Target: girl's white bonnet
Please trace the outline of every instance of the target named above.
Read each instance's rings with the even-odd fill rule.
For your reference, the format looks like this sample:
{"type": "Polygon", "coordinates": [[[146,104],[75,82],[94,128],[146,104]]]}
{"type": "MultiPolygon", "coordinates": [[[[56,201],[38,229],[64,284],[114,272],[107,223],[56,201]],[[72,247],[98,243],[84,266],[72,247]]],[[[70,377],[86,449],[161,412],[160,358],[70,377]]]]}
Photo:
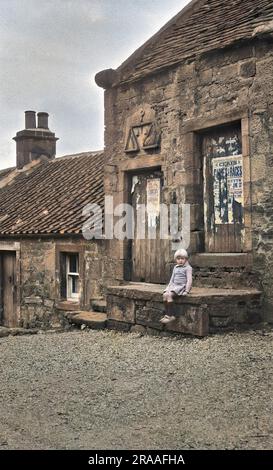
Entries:
{"type": "Polygon", "coordinates": [[[187,251],[184,249],[180,249],[176,251],[174,255],[174,257],[175,261],[178,256],[179,256],[187,258],[189,257],[187,251]]]}

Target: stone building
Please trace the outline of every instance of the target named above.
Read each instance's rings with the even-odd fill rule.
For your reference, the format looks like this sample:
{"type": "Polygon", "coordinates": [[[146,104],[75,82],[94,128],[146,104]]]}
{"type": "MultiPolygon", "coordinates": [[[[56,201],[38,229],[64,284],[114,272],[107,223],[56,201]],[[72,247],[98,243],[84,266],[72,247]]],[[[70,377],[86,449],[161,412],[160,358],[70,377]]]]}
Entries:
{"type": "Polygon", "coordinates": [[[46,327],[63,324],[63,311],[79,311],[90,310],[91,300],[102,297],[102,282],[101,277],[105,255],[105,246],[99,241],[88,241],[83,238],[81,232],[84,221],[83,208],[90,203],[103,204],[103,172],[104,156],[103,152],[90,152],[74,155],[70,155],[55,159],[56,137],[48,128],[48,114],[38,112],[38,127],[36,127],[36,112],[26,111],[25,130],[18,132],[15,138],[17,146],[17,162],[16,167],[0,171],[0,310],[1,324],[8,327],[46,327]]]}
{"type": "MultiPolygon", "coordinates": [[[[195,288],[179,308],[187,312],[187,324],[176,324],[173,329],[202,332],[241,323],[255,322],[262,318],[272,319],[273,307],[273,211],[272,207],[273,157],[273,0],[236,0],[229,2],[222,0],[194,0],[131,56],[116,70],[108,69],[97,74],[96,83],[105,90],[105,151],[107,164],[105,168],[105,194],[113,195],[115,202],[149,203],[150,197],[152,210],[155,199],[168,205],[175,203],[190,204],[190,253],[195,275],[195,288]]],[[[167,282],[173,258],[170,240],[141,240],[130,242],[113,240],[111,249],[112,261],[116,268],[115,283],[125,280],[148,283],[147,287],[135,285],[111,288],[109,292],[108,320],[120,326],[137,323],[146,327],[157,328],[161,307],[161,291],[154,284],[167,282]]]]}
{"type": "MultiPolygon", "coordinates": [[[[212,331],[273,319],[273,215],[272,202],[273,164],[273,0],[194,0],[116,70],[108,69],[97,74],[96,83],[105,90],[105,153],[77,155],[54,160],[55,135],[47,131],[46,114],[40,115],[42,129],[29,130],[34,139],[29,150],[28,128],[16,137],[18,153],[17,168],[0,173],[1,216],[0,220],[2,272],[3,283],[12,278],[10,271],[21,275],[14,298],[22,312],[15,317],[29,326],[47,318],[52,325],[52,311],[59,319],[58,306],[70,309],[73,301],[67,294],[68,281],[81,287],[76,309],[89,310],[96,299],[107,298],[107,326],[127,331],[134,329],[156,333],[163,329],[202,336],[212,331]],[[140,204],[146,205],[146,211],[135,225],[135,229],[153,230],[154,239],[141,238],[86,241],[81,234],[83,205],[92,202],[103,204],[103,195],[113,197],[114,209],[121,203],[131,204],[137,213],[140,204]],[[176,303],[177,313],[184,313],[174,323],[164,327],[158,322],[165,308],[162,302],[163,285],[168,281],[173,264],[173,245],[180,240],[188,249],[194,270],[194,287],[191,294],[176,303]],[[169,211],[172,204],[181,204],[190,209],[189,244],[185,234],[179,239],[174,234],[161,239],[159,206],[163,202],[169,211]],[[80,282],[69,280],[67,269],[62,286],[62,265],[67,266],[70,260],[71,265],[78,267],[80,282]],[[63,197],[63,188],[69,189],[63,197]]],[[[187,212],[180,214],[179,228],[183,228],[187,212]]],[[[27,113],[27,120],[33,120],[33,114],[27,113]]]]}

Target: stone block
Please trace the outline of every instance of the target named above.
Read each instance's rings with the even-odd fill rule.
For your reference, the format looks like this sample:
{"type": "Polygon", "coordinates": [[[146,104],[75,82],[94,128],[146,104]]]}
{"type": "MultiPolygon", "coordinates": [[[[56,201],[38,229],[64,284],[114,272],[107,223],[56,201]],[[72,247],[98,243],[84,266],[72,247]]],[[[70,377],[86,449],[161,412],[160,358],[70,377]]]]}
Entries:
{"type": "Polygon", "coordinates": [[[54,306],[54,300],[46,299],[44,299],[44,306],[49,308],[53,308],[54,306]]]}
{"type": "Polygon", "coordinates": [[[233,317],[227,316],[229,317],[223,316],[215,317],[217,316],[213,317],[210,317],[210,326],[216,328],[226,328],[233,325],[233,317]]]}
{"type": "Polygon", "coordinates": [[[240,69],[240,73],[241,77],[246,78],[254,77],[256,74],[256,64],[254,60],[250,60],[252,61],[248,61],[241,64],[240,69]]]}
{"type": "Polygon", "coordinates": [[[209,318],[207,308],[205,305],[201,306],[188,306],[184,305],[183,308],[183,314],[177,316],[177,319],[164,327],[167,331],[185,334],[190,334],[196,336],[202,337],[208,335],[209,331],[209,318]]]}
{"type": "Polygon", "coordinates": [[[248,309],[246,313],[246,323],[250,324],[250,325],[259,323],[260,322],[265,319],[266,314],[264,310],[258,309],[248,309]]]}
{"type": "Polygon", "coordinates": [[[216,75],[216,81],[227,82],[231,80],[232,80],[238,76],[238,66],[235,62],[235,64],[228,65],[219,69],[216,75]]]}
{"type": "Polygon", "coordinates": [[[9,336],[10,332],[9,334],[9,328],[3,327],[1,325],[0,330],[0,338],[9,336]]]}
{"type": "Polygon", "coordinates": [[[108,320],[112,320],[134,324],[135,322],[135,305],[133,300],[119,297],[117,296],[107,295],[107,316],[108,320]]]}
{"type": "Polygon", "coordinates": [[[146,307],[141,307],[136,309],[136,323],[142,325],[147,326],[161,330],[163,329],[163,327],[159,320],[161,319],[164,314],[165,313],[161,310],[155,308],[144,306],[146,307]]]}
{"type": "Polygon", "coordinates": [[[131,324],[129,323],[122,322],[108,319],[106,323],[106,326],[108,329],[121,331],[124,332],[129,332],[130,328],[131,328],[131,324]]]}
{"type": "Polygon", "coordinates": [[[236,324],[246,324],[248,321],[248,317],[247,310],[246,306],[244,306],[236,305],[234,308],[234,312],[233,317],[235,325],[236,324]]]}
{"type": "Polygon", "coordinates": [[[177,81],[179,82],[187,80],[192,79],[195,73],[195,65],[193,61],[191,64],[183,64],[179,69],[177,75],[177,81]]]}
{"type": "Polygon", "coordinates": [[[211,83],[213,78],[213,69],[208,69],[201,71],[199,80],[201,85],[207,85],[211,83]]]}
{"type": "Polygon", "coordinates": [[[25,305],[26,304],[41,305],[43,302],[42,298],[37,296],[33,297],[25,297],[23,301],[24,301],[25,305]]]}
{"type": "Polygon", "coordinates": [[[156,310],[158,310],[162,313],[165,314],[165,306],[163,302],[147,302],[146,307],[148,308],[152,308],[156,310]]]}

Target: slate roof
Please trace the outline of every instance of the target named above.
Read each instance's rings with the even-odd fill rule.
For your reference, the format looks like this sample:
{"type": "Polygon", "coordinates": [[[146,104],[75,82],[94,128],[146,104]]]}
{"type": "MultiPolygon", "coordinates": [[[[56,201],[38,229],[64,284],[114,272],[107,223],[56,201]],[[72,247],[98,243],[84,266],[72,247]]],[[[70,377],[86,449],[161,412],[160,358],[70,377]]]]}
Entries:
{"type": "Polygon", "coordinates": [[[273,0],[194,0],[172,19],[165,26],[134,53],[117,69],[120,83],[133,81],[171,66],[177,64],[185,59],[216,49],[223,48],[244,39],[250,39],[256,34],[255,30],[273,20],[273,0]]]}
{"type": "Polygon", "coordinates": [[[9,168],[1,170],[0,171],[0,181],[10,174],[10,173],[14,171],[15,167],[11,167],[13,168],[9,168]]]}
{"type": "Polygon", "coordinates": [[[98,203],[103,207],[104,194],[103,183],[103,176],[104,156],[103,152],[86,152],[78,154],[66,156],[45,162],[41,162],[29,169],[19,171],[15,169],[8,169],[0,172],[0,234],[4,235],[9,234],[80,234],[83,222],[82,209],[87,203],[98,203]],[[5,185],[5,176],[8,181],[5,185]]]}

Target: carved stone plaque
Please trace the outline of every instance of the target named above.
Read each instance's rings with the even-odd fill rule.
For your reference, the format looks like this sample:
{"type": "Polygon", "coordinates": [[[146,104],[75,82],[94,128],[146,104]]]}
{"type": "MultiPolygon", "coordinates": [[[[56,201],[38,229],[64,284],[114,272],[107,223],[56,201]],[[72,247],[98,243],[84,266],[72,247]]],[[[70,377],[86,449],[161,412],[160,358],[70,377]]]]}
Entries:
{"type": "Polygon", "coordinates": [[[160,132],[156,127],[155,123],[148,123],[144,124],[141,124],[137,126],[132,126],[129,131],[126,143],[125,150],[127,153],[140,151],[142,149],[146,150],[158,148],[160,144],[160,132]]]}

